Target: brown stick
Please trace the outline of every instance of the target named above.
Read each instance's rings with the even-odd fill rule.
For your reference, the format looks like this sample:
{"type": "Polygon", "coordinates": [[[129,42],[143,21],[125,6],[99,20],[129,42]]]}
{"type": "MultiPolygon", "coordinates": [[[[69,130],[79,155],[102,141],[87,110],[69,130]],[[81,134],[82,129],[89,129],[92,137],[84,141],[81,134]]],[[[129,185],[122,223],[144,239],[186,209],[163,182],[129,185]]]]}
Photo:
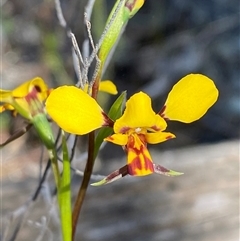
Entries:
{"type": "Polygon", "coordinates": [[[78,193],[76,201],[74,207],[72,217],[72,226],[73,224],[72,231],[72,240],[74,240],[75,233],[77,225],[78,218],[81,210],[86,193],[87,189],[89,183],[93,168],[94,164],[94,144],[95,134],[96,133],[92,132],[89,134],[88,147],[88,158],[85,169],[82,183],[78,193]]]}

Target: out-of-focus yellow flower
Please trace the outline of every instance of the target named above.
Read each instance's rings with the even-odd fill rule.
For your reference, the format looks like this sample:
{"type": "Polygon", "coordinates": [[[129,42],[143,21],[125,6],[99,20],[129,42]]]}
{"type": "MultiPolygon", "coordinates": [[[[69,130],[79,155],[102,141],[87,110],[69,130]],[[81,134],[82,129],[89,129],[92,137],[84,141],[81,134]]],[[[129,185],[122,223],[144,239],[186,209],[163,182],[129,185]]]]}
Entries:
{"type": "Polygon", "coordinates": [[[31,120],[33,116],[40,112],[43,112],[43,101],[45,101],[50,91],[45,83],[41,78],[37,77],[24,83],[13,90],[12,91],[8,90],[4,90],[0,89],[0,102],[4,104],[0,106],[0,112],[2,112],[6,110],[14,111],[14,113],[18,113],[20,114],[27,119],[31,120]]]}
{"type": "MultiPolygon", "coordinates": [[[[114,95],[116,95],[118,92],[116,86],[112,81],[108,80],[104,80],[100,82],[99,87],[99,91],[108,93],[114,95]]],[[[84,91],[86,92],[88,91],[88,87],[89,87],[87,83],[84,87],[84,91]]]]}
{"type": "Polygon", "coordinates": [[[99,85],[99,91],[105,92],[110,94],[115,95],[118,93],[116,86],[112,81],[108,80],[103,80],[105,81],[101,81],[99,85]]]}
{"type": "Polygon", "coordinates": [[[78,88],[65,86],[58,88],[51,93],[46,103],[46,107],[49,114],[58,125],[66,131],[75,134],[85,134],[104,126],[113,126],[114,134],[106,138],[105,140],[124,147],[127,153],[127,165],[112,173],[104,179],[94,185],[100,185],[108,183],[128,174],[135,176],[142,176],[157,173],[172,176],[182,174],[165,168],[159,165],[154,164],[147,148],[147,143],[154,144],[162,142],[175,137],[175,135],[169,132],[165,132],[167,125],[166,120],[177,120],[182,122],[189,123],[201,118],[216,101],[218,97],[218,91],[212,80],[205,76],[200,74],[190,74],[181,79],[173,88],[170,92],[163,108],[160,112],[156,113],[152,110],[150,97],[146,94],[142,92],[137,93],[130,98],[126,104],[126,108],[122,116],[113,123],[94,99],[78,88]]]}
{"type": "MultiPolygon", "coordinates": [[[[40,138],[48,149],[53,149],[55,140],[53,134],[46,116],[43,103],[49,95],[50,91],[42,78],[37,77],[24,83],[18,87],[11,91],[9,90],[4,90],[0,89],[0,102],[4,103],[0,108],[0,112],[7,110],[13,111],[15,114],[18,113],[28,120],[35,128],[40,138]]],[[[9,144],[9,141],[5,142],[9,144]]]]}

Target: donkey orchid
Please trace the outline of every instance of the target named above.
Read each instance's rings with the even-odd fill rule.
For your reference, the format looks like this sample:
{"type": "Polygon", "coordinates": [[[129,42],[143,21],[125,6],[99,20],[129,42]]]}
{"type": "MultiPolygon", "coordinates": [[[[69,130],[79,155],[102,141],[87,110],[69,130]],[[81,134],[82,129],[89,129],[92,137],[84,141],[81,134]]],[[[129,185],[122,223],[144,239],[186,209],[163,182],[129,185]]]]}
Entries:
{"type": "MultiPolygon", "coordinates": [[[[48,149],[52,149],[54,146],[54,139],[53,134],[46,116],[43,103],[46,99],[50,92],[50,91],[42,78],[37,77],[33,79],[28,81],[27,81],[18,87],[11,91],[9,90],[4,90],[0,89],[0,102],[4,103],[0,108],[0,112],[7,110],[12,110],[15,114],[18,113],[29,121],[28,127],[24,128],[15,134],[16,138],[22,135],[33,125],[38,133],[40,138],[48,149]]],[[[3,146],[15,139],[11,137],[0,146],[3,146]]]]}
{"type": "Polygon", "coordinates": [[[125,110],[122,116],[114,122],[106,114],[94,99],[78,88],[70,86],[65,86],[55,89],[50,95],[46,103],[46,107],[49,114],[56,123],[64,130],[71,133],[80,135],[88,133],[101,127],[108,126],[113,127],[114,134],[104,139],[105,140],[121,146],[126,150],[127,156],[127,165],[112,173],[101,181],[92,185],[100,185],[109,183],[128,174],[134,176],[142,176],[154,173],[162,174],[170,176],[174,176],[182,174],[165,168],[159,165],[154,164],[147,148],[147,143],[152,144],[163,142],[170,139],[175,138],[175,135],[169,132],[165,132],[167,125],[166,120],[177,120],[185,123],[189,123],[201,118],[216,101],[218,97],[218,91],[212,80],[205,76],[200,74],[190,74],[181,79],[173,88],[170,92],[164,106],[160,112],[155,113],[151,106],[151,99],[146,93],[140,92],[135,94],[127,101],[125,110]]]}
{"type": "Polygon", "coordinates": [[[40,112],[42,113],[43,111],[43,102],[47,97],[49,95],[50,91],[45,83],[41,78],[37,77],[33,79],[25,82],[24,83],[13,90],[4,90],[0,89],[0,102],[4,103],[4,104],[0,106],[0,112],[2,112],[6,110],[10,110],[20,114],[27,119],[32,120],[33,116],[40,112]]]}

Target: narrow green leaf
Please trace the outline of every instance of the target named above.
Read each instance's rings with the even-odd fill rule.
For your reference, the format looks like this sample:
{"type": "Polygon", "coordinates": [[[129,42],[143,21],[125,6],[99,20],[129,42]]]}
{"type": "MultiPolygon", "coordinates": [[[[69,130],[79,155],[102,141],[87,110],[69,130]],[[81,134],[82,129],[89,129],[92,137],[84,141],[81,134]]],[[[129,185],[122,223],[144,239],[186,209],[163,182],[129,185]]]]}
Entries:
{"type": "Polygon", "coordinates": [[[126,97],[127,93],[126,91],[122,92],[121,94],[116,100],[111,107],[108,113],[108,115],[111,119],[115,121],[117,119],[122,116],[123,109],[125,105],[126,101],[126,97]]]}
{"type": "MultiPolygon", "coordinates": [[[[109,111],[108,115],[111,119],[115,121],[117,119],[121,116],[123,111],[123,107],[125,106],[126,98],[126,91],[124,91],[117,99],[113,104],[109,111]]],[[[95,159],[98,153],[100,147],[104,139],[105,138],[113,133],[113,132],[112,128],[106,127],[108,128],[101,128],[98,133],[95,140],[94,159],[95,159]]]]}
{"type": "Polygon", "coordinates": [[[63,170],[61,179],[60,183],[59,196],[59,204],[61,221],[62,231],[63,240],[66,241],[71,241],[72,239],[72,220],[71,199],[71,180],[70,163],[66,141],[64,133],[62,133],[62,140],[63,160],[63,170]]]}
{"type": "Polygon", "coordinates": [[[107,31],[104,37],[99,53],[99,58],[101,61],[102,66],[103,66],[105,62],[110,51],[115,43],[121,32],[122,27],[123,27],[125,22],[124,13],[125,9],[124,8],[124,2],[122,2],[122,3],[118,0],[115,4],[107,20],[105,28],[107,31]]]}

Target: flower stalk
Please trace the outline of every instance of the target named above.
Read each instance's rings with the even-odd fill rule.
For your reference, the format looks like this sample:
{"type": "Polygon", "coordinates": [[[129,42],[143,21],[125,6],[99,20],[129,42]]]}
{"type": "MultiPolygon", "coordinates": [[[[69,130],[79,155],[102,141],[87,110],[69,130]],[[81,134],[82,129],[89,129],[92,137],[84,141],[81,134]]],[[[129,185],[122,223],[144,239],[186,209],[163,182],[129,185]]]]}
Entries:
{"type": "Polygon", "coordinates": [[[93,130],[90,134],[89,132],[88,147],[88,155],[87,162],[85,167],[83,179],[77,195],[77,197],[74,206],[72,216],[72,240],[74,240],[78,219],[80,214],[83,203],[90,180],[91,177],[94,164],[94,147],[95,133],[93,130]]]}

